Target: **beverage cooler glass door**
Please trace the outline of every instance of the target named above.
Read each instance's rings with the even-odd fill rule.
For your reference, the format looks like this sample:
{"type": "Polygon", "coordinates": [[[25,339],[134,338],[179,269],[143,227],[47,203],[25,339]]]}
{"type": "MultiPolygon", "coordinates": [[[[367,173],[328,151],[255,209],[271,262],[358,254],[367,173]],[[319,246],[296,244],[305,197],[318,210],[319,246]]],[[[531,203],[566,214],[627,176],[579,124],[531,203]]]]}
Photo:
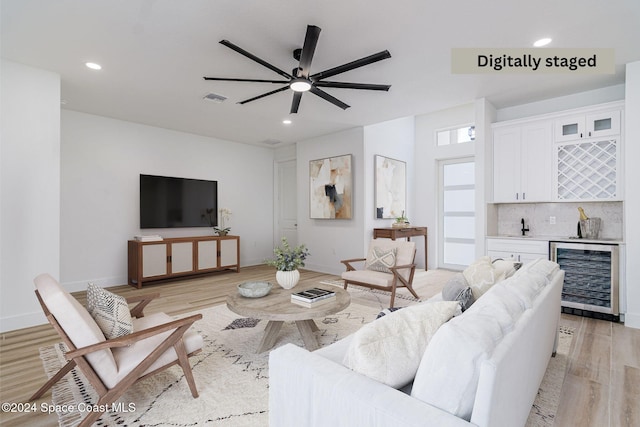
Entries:
{"type": "Polygon", "coordinates": [[[619,249],[617,245],[584,244],[578,243],[550,242],[552,260],[558,263],[561,269],[565,271],[565,276],[562,294],[562,306],[599,313],[607,313],[615,316],[619,315],[619,302],[618,291],[619,279],[618,275],[619,269],[619,249]]]}

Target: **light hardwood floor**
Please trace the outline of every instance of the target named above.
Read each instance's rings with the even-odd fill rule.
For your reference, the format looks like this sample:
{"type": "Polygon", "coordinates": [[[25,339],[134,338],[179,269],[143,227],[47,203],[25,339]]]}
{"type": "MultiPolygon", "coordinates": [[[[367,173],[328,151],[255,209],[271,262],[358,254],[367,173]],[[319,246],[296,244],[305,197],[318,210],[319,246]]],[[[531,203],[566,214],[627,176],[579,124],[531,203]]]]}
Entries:
{"type": "MultiPolygon", "coordinates": [[[[608,427],[640,426],[640,330],[627,328],[620,324],[563,314],[563,324],[575,328],[564,385],[562,390],[555,426],[579,426],[608,427]]],[[[165,312],[171,315],[177,315],[224,303],[228,294],[234,291],[237,284],[251,280],[274,280],[273,268],[262,266],[242,268],[240,273],[222,273],[191,279],[144,286],[141,290],[125,285],[109,289],[123,296],[139,295],[151,292],[159,292],[162,296],[147,307],[146,313],[165,312]]],[[[42,346],[50,345],[60,341],[49,324],[2,334],[0,338],[0,401],[5,402],[25,402],[46,380],[38,350],[42,346]]],[[[50,392],[36,402],[37,411],[33,413],[0,413],[1,426],[48,426],[57,425],[57,415],[40,412],[41,403],[51,403],[50,392]]],[[[334,276],[304,270],[300,279],[304,282],[315,283],[327,279],[338,279],[334,276]]],[[[80,302],[85,303],[85,292],[73,294],[80,302]]]]}

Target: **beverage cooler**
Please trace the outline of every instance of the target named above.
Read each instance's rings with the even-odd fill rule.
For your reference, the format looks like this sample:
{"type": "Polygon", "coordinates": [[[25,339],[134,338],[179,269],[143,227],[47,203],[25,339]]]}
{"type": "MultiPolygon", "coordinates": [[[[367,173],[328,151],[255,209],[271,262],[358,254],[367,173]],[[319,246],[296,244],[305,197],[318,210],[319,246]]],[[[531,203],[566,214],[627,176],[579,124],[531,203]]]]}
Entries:
{"type": "Polygon", "coordinates": [[[620,321],[619,302],[619,246],[615,245],[588,243],[550,242],[550,253],[552,260],[559,264],[561,269],[565,271],[565,276],[562,294],[562,312],[613,321],[620,321]]]}

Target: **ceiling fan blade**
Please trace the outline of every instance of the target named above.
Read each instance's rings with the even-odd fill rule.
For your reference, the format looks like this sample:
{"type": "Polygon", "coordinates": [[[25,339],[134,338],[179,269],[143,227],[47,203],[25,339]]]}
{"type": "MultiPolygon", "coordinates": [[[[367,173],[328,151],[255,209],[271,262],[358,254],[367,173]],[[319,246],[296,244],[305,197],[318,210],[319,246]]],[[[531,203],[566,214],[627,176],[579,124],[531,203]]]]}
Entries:
{"type": "Polygon", "coordinates": [[[327,87],[338,88],[355,89],[372,90],[383,91],[388,91],[392,85],[373,84],[353,83],[342,82],[328,81],[318,81],[313,84],[318,87],[327,87]]]}
{"type": "Polygon", "coordinates": [[[288,85],[281,88],[265,93],[249,99],[242,101],[238,102],[238,104],[245,104],[262,98],[282,91],[289,89],[288,85]]]}
{"type": "Polygon", "coordinates": [[[289,84],[289,81],[283,80],[275,80],[253,79],[231,78],[206,77],[202,77],[208,81],[224,81],[247,82],[269,83],[280,84],[289,84]]]}
{"type": "Polygon", "coordinates": [[[382,60],[390,58],[391,56],[388,50],[385,50],[369,56],[350,62],[346,64],[323,71],[310,76],[309,78],[314,81],[322,79],[329,77],[367,65],[382,60]]]}
{"type": "Polygon", "coordinates": [[[299,67],[300,70],[298,74],[299,77],[308,78],[311,64],[317,44],[319,36],[321,30],[318,26],[308,25],[302,50],[300,58],[299,67]]]}
{"type": "Polygon", "coordinates": [[[231,49],[252,60],[275,72],[288,79],[292,79],[292,76],[284,71],[250,53],[227,40],[221,40],[219,43],[231,49]]]}
{"type": "Polygon", "coordinates": [[[314,86],[312,86],[310,90],[310,92],[337,106],[343,109],[344,110],[350,107],[350,106],[325,92],[318,88],[314,86]]]}
{"type": "Polygon", "coordinates": [[[296,114],[298,111],[302,95],[302,92],[294,92],[294,94],[291,107],[290,114],[296,114]]]}

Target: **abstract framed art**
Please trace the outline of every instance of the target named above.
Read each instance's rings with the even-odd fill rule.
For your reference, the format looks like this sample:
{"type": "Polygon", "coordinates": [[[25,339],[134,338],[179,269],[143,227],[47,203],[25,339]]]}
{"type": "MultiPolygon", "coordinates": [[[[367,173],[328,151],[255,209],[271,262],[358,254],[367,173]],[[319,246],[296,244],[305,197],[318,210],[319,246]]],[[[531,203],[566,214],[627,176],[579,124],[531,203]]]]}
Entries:
{"type": "Polygon", "coordinates": [[[352,219],[352,187],[353,183],[352,168],[352,154],[309,161],[310,190],[310,219],[352,219]]]}
{"type": "Polygon", "coordinates": [[[401,217],[406,208],[406,163],[402,161],[393,159],[379,155],[374,155],[375,185],[375,218],[380,219],[388,219],[401,217]]]}

